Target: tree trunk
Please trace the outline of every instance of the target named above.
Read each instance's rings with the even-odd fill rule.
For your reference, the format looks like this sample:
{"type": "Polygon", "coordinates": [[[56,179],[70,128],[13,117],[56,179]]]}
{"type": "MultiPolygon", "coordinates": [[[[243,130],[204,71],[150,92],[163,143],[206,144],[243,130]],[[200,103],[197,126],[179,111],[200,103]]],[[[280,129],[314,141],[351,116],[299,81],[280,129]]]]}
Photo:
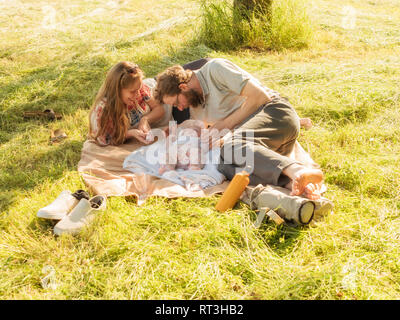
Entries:
{"type": "Polygon", "coordinates": [[[270,18],[272,2],[274,0],[234,0],[234,8],[239,10],[241,13],[242,18],[244,18],[249,19],[253,14],[254,13],[257,18],[263,18],[268,19],[270,18]]]}

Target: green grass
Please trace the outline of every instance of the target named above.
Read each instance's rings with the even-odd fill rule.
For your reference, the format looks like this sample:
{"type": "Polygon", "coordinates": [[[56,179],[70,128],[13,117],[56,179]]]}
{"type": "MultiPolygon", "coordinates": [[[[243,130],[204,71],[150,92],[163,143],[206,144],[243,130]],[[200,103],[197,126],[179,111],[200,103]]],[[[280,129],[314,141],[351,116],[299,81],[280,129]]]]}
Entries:
{"type": "Polygon", "coordinates": [[[367,1],[314,1],[309,10],[315,26],[314,36],[307,49],[260,52],[248,50],[221,52],[212,50],[197,40],[200,21],[200,3],[192,1],[120,1],[110,2],[90,1],[50,2],[56,13],[53,26],[42,25],[44,1],[0,1],[0,299],[400,299],[400,128],[400,30],[396,27],[400,17],[400,7],[397,0],[367,1]],[[109,197],[107,210],[79,236],[54,237],[51,224],[36,218],[37,210],[51,202],[64,189],[74,190],[85,187],[76,170],[87,131],[87,119],[90,106],[107,70],[119,60],[133,60],[151,77],[172,64],[187,62],[205,56],[228,58],[289,98],[299,115],[311,117],[315,125],[313,130],[302,132],[300,142],[324,170],[328,189],[326,196],[335,203],[335,211],[313,227],[292,228],[268,222],[258,229],[252,227],[256,214],[242,203],[224,215],[213,210],[219,196],[201,199],[177,199],[151,198],[142,208],[125,198],[109,197]],[[23,110],[51,108],[64,114],[64,118],[54,124],[38,120],[26,121],[21,116],[23,110]],[[41,288],[40,282],[43,266],[54,266],[58,286],[55,290],[41,288]],[[50,129],[65,128],[69,138],[58,145],[48,145],[50,129]],[[353,30],[342,24],[346,5],[356,9],[356,24],[353,30]],[[173,18],[176,23],[164,30],[157,27],[173,18]],[[141,37],[147,30],[156,30],[141,37]]]}
{"type": "Polygon", "coordinates": [[[234,50],[246,48],[260,51],[290,49],[296,48],[298,49],[307,47],[312,40],[313,30],[313,24],[308,14],[306,1],[300,0],[273,0],[271,7],[271,18],[266,18],[261,8],[256,7],[254,12],[250,12],[245,9],[235,6],[232,0],[201,0],[201,25],[199,35],[199,40],[215,50],[234,50]]]}

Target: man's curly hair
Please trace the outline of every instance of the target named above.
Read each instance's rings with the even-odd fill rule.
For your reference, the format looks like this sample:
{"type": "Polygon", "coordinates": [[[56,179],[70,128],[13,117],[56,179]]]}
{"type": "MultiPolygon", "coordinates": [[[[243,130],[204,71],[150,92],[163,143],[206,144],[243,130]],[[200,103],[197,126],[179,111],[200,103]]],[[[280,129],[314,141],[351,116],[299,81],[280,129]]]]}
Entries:
{"type": "Polygon", "coordinates": [[[162,104],[164,96],[173,96],[179,94],[181,91],[179,87],[180,84],[189,82],[193,72],[190,70],[185,70],[182,66],[178,65],[173,65],[175,66],[170,67],[163,72],[157,75],[156,79],[157,83],[154,94],[154,98],[162,104]]]}

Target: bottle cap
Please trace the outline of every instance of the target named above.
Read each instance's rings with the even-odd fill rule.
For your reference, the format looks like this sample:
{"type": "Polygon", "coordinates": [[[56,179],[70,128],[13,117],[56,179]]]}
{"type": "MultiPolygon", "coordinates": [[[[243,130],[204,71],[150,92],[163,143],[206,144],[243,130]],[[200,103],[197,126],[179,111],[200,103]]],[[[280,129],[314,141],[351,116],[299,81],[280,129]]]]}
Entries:
{"type": "Polygon", "coordinates": [[[253,171],[253,167],[249,165],[248,165],[243,169],[242,173],[250,175],[253,171]]]}

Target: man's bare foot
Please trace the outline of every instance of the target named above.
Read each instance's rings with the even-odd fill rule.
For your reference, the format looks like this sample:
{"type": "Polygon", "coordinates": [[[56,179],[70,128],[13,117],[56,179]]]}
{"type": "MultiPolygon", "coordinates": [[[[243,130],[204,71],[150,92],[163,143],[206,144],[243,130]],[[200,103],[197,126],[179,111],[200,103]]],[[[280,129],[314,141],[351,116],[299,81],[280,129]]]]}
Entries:
{"type": "Polygon", "coordinates": [[[321,170],[316,169],[305,168],[297,172],[293,180],[292,190],[291,195],[297,195],[299,196],[304,194],[304,196],[312,200],[316,200],[320,198],[321,195],[320,190],[323,178],[323,174],[321,170]]]}
{"type": "Polygon", "coordinates": [[[321,186],[320,184],[316,184],[310,183],[305,187],[304,196],[307,198],[311,200],[316,200],[320,198],[321,196],[321,186]]]}
{"type": "Polygon", "coordinates": [[[313,125],[312,120],[309,118],[300,118],[300,126],[307,130],[311,129],[313,125]]]}

